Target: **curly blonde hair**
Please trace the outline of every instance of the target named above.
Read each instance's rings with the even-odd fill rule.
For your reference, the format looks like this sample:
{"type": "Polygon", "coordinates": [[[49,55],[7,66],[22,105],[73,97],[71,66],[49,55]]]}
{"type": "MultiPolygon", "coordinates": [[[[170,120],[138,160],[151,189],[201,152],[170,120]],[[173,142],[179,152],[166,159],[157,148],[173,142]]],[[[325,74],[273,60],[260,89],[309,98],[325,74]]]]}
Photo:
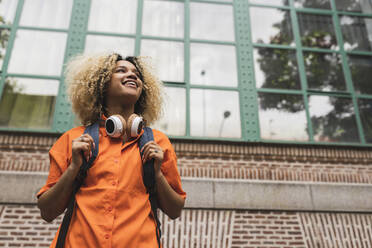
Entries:
{"type": "Polygon", "coordinates": [[[84,55],[78,55],[72,58],[67,64],[65,74],[65,81],[68,85],[67,89],[72,105],[72,110],[78,117],[83,125],[87,126],[94,123],[100,119],[102,114],[106,112],[104,104],[105,94],[113,73],[116,66],[116,62],[120,60],[126,60],[134,64],[139,72],[143,83],[143,88],[142,93],[135,106],[135,113],[142,116],[148,125],[157,120],[161,116],[162,104],[163,84],[155,75],[150,61],[148,57],[128,57],[124,58],[118,54],[86,54],[84,55]]]}

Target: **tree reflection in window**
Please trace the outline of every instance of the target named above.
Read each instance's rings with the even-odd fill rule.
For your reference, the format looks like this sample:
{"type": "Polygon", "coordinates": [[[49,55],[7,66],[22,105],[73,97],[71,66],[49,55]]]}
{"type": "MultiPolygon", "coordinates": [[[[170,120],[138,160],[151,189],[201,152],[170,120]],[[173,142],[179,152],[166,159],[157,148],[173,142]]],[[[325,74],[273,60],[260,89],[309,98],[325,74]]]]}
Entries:
{"type": "Polygon", "coordinates": [[[259,109],[260,131],[262,139],[271,140],[305,141],[308,141],[308,134],[305,107],[302,95],[294,94],[261,93],[258,94],[259,101],[259,109]]]}
{"type": "Polygon", "coordinates": [[[290,45],[294,45],[294,41],[291,22],[290,13],[288,10],[285,10],[273,8],[251,7],[250,10],[250,14],[252,33],[252,41],[256,43],[275,44],[290,45]],[[266,18],[262,18],[263,15],[266,18]]]}
{"type": "Polygon", "coordinates": [[[23,128],[47,129],[51,127],[53,119],[54,110],[56,95],[57,95],[59,82],[55,80],[34,79],[18,78],[7,78],[5,84],[0,102],[0,127],[23,128]]]}
{"type": "Polygon", "coordinates": [[[270,5],[285,6],[289,4],[288,1],[289,0],[250,0],[248,1],[252,4],[259,4],[270,5]]]}
{"type": "Polygon", "coordinates": [[[337,10],[342,11],[362,12],[363,13],[372,13],[372,2],[369,0],[337,0],[336,2],[335,0],[337,10]]]}
{"type": "MultiPolygon", "coordinates": [[[[2,66],[5,55],[5,53],[9,37],[10,33],[10,30],[6,29],[0,29],[0,72],[2,67],[2,66]]],[[[1,15],[0,17],[0,25],[1,23],[1,15]]]]}
{"type": "Polygon", "coordinates": [[[332,9],[331,8],[330,0],[294,0],[295,7],[310,8],[328,9],[332,9]]]}
{"type": "Polygon", "coordinates": [[[352,50],[371,51],[372,37],[372,18],[353,17],[349,16],[340,16],[340,23],[342,31],[344,42],[344,46],[345,50],[352,50]]]}
{"type": "MultiPolygon", "coordinates": [[[[1,67],[2,69],[3,60],[5,56],[5,53],[6,49],[10,34],[10,30],[8,29],[4,29],[0,28],[0,71],[2,70],[1,67]]],[[[7,23],[4,17],[0,15],[0,25],[8,24],[10,23],[7,23]]],[[[1,0],[0,0],[0,4],[1,4],[1,0]]]]}
{"type": "Polygon", "coordinates": [[[361,121],[363,126],[364,136],[367,143],[372,143],[372,114],[371,116],[372,110],[372,99],[358,99],[358,105],[360,116],[361,121]]]}
{"type": "Polygon", "coordinates": [[[371,81],[372,75],[372,56],[349,55],[348,59],[354,88],[357,93],[364,94],[372,94],[372,85],[371,81]]]}
{"type": "Polygon", "coordinates": [[[327,49],[337,49],[337,42],[333,24],[332,17],[329,15],[318,15],[310,14],[298,13],[298,19],[301,37],[302,45],[306,47],[313,47],[327,49]]]}
{"type": "Polygon", "coordinates": [[[304,57],[308,88],[317,90],[330,91],[346,91],[346,85],[344,76],[342,68],[342,59],[340,55],[336,53],[324,53],[308,52],[304,52],[304,57]]]}
{"type": "Polygon", "coordinates": [[[313,95],[309,97],[309,110],[313,129],[314,139],[315,141],[326,142],[359,142],[359,136],[355,118],[354,107],[351,98],[342,97],[320,96],[313,95]]]}
{"type": "Polygon", "coordinates": [[[255,60],[255,64],[256,84],[258,88],[269,88],[292,89],[301,89],[300,80],[297,61],[296,54],[295,50],[285,49],[259,48],[254,50],[255,60]]]}

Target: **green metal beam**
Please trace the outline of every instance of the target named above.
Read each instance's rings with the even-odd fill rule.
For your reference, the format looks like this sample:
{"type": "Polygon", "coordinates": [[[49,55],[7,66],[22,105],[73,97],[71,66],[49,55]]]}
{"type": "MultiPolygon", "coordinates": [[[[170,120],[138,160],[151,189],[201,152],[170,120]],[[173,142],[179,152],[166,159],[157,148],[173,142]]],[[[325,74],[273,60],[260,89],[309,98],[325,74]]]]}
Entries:
{"type": "MultiPolygon", "coordinates": [[[[71,57],[84,51],[85,41],[86,35],[89,16],[90,6],[90,0],[74,0],[71,16],[66,48],[65,52],[64,65],[71,57]]],[[[68,99],[66,92],[66,87],[63,75],[60,75],[63,77],[60,84],[59,89],[59,93],[57,99],[56,98],[55,112],[53,124],[53,130],[60,133],[64,132],[73,127],[74,120],[74,116],[71,110],[71,105],[68,99]]]]}
{"type": "Polygon", "coordinates": [[[256,142],[260,140],[258,113],[258,103],[257,96],[253,63],[253,48],[250,35],[250,20],[248,2],[245,0],[234,0],[235,34],[237,43],[238,75],[240,98],[241,124],[242,135],[243,139],[252,142],[256,142]]]}

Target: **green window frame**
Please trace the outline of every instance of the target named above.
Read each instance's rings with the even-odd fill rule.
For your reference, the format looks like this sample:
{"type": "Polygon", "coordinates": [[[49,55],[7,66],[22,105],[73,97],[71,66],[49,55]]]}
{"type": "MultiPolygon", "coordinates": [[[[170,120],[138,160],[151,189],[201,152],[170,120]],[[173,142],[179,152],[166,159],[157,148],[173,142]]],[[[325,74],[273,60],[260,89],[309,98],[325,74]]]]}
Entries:
{"type": "MultiPolygon", "coordinates": [[[[259,139],[264,142],[275,143],[317,144],[334,145],[343,145],[370,146],[366,140],[359,111],[358,100],[371,99],[371,95],[358,93],[354,88],[351,72],[348,63],[348,56],[358,55],[365,56],[371,56],[372,52],[368,51],[363,51],[345,50],[343,36],[340,23],[340,19],[342,15],[353,17],[372,17],[372,13],[368,14],[342,11],[336,10],[336,0],[329,0],[330,8],[328,9],[305,8],[296,6],[296,0],[288,0],[288,5],[282,5],[264,4],[266,1],[254,1],[246,0],[245,5],[246,13],[250,14],[249,9],[254,7],[259,8],[263,8],[285,10],[289,12],[291,19],[291,28],[293,32],[295,46],[287,45],[269,44],[255,43],[251,38],[250,52],[254,49],[263,48],[282,49],[291,50],[295,52],[297,60],[301,86],[299,89],[256,88],[257,95],[265,93],[295,95],[302,97],[305,107],[306,115],[307,129],[309,140],[300,142],[279,140],[267,140],[259,139]],[[314,127],[312,123],[309,108],[309,96],[327,97],[334,98],[346,98],[351,99],[352,106],[354,111],[357,131],[359,138],[359,142],[335,142],[329,141],[325,142],[317,141],[315,139],[314,127]],[[334,53],[340,56],[342,63],[342,68],[346,85],[346,91],[324,91],[311,89],[308,84],[308,80],[306,74],[306,66],[304,60],[304,53],[334,53]],[[304,15],[308,14],[312,15],[329,16],[333,22],[334,31],[338,46],[338,49],[329,49],[309,47],[304,46],[301,41],[301,36],[298,16],[302,14],[304,15]]],[[[255,74],[254,69],[249,72],[255,74]]]]}
{"type": "Polygon", "coordinates": [[[355,91],[348,63],[348,56],[372,56],[372,52],[360,51],[344,51],[342,31],[340,24],[340,16],[345,15],[359,17],[372,17],[372,14],[366,14],[340,11],[336,10],[335,0],[330,0],[330,9],[299,8],[295,6],[295,0],[288,0],[288,5],[282,6],[259,3],[250,3],[250,0],[169,0],[169,1],[184,3],[184,38],[166,38],[158,36],[142,35],[142,27],[144,0],[138,0],[136,18],[136,29],[134,34],[128,34],[106,33],[88,30],[89,13],[91,4],[91,0],[74,0],[68,29],[25,27],[19,25],[22,9],[26,0],[18,0],[17,10],[12,25],[0,25],[0,28],[11,30],[1,72],[0,83],[0,97],[4,88],[5,78],[10,76],[43,79],[51,79],[60,81],[55,107],[52,126],[49,130],[38,129],[0,128],[4,131],[17,131],[61,133],[73,127],[75,119],[71,111],[71,107],[66,95],[63,74],[56,76],[13,74],[7,72],[9,61],[13,47],[17,30],[32,30],[62,32],[67,34],[67,40],[64,58],[64,64],[73,55],[83,52],[87,35],[96,35],[134,38],[134,55],[139,55],[141,50],[141,41],[146,40],[173,41],[183,42],[184,48],[184,82],[164,82],[166,87],[183,88],[186,93],[186,123],[184,136],[170,136],[171,138],[232,141],[303,144],[322,144],[364,146],[372,146],[366,141],[358,106],[358,100],[372,99],[372,95],[366,94],[360,94],[355,91]],[[238,92],[239,98],[241,134],[241,138],[225,138],[192,136],[190,129],[190,93],[192,89],[211,90],[222,90],[232,92],[238,92]],[[309,141],[301,141],[266,140],[261,138],[260,133],[258,97],[260,93],[288,94],[302,96],[305,107],[309,141]],[[334,97],[347,97],[351,99],[355,113],[357,131],[360,138],[360,142],[323,142],[315,141],[309,108],[309,102],[308,97],[312,95],[334,97]],[[234,46],[236,50],[237,78],[238,83],[237,87],[190,84],[190,43],[226,45],[234,46]],[[253,50],[259,48],[285,49],[294,51],[297,57],[301,89],[293,89],[256,88],[253,50]],[[190,7],[191,3],[204,3],[231,6],[233,10],[235,41],[213,41],[190,38],[190,7]],[[253,43],[252,38],[252,31],[249,11],[250,7],[275,8],[289,11],[292,20],[291,25],[293,32],[295,46],[285,45],[253,43]],[[346,92],[327,92],[308,89],[303,52],[335,52],[341,57],[346,86],[346,92]],[[339,46],[339,50],[332,50],[304,47],[301,43],[301,38],[298,17],[298,13],[321,15],[328,15],[333,19],[336,39],[339,46]]]}

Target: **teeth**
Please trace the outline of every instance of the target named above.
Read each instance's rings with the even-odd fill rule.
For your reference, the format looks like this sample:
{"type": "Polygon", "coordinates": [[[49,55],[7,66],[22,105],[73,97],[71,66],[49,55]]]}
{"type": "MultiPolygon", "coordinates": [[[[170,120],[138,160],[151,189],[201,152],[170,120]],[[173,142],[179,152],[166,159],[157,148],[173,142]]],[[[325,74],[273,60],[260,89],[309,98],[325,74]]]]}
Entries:
{"type": "Polygon", "coordinates": [[[130,81],[126,82],[123,82],[123,85],[127,84],[130,85],[136,86],[138,85],[134,82],[130,81]]]}

